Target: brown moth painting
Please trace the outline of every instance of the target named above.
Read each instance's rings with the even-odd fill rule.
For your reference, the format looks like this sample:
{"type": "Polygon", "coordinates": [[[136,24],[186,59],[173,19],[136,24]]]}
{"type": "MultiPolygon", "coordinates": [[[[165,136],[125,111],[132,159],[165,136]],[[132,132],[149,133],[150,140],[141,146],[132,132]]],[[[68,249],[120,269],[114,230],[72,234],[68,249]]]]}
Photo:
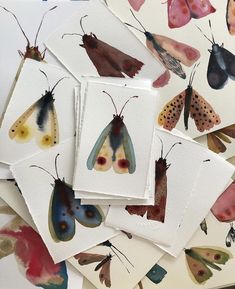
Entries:
{"type": "Polygon", "coordinates": [[[62,38],[67,35],[77,35],[81,37],[83,44],[79,45],[84,48],[88,56],[93,64],[97,70],[98,74],[101,76],[120,77],[124,78],[126,76],[133,78],[141,69],[144,63],[133,57],[121,51],[107,43],[102,41],[98,39],[94,33],[90,33],[90,35],[86,34],[83,28],[82,23],[83,19],[89,15],[86,15],[80,18],[80,25],[84,35],[77,33],[67,33],[63,34],[62,38]]]}

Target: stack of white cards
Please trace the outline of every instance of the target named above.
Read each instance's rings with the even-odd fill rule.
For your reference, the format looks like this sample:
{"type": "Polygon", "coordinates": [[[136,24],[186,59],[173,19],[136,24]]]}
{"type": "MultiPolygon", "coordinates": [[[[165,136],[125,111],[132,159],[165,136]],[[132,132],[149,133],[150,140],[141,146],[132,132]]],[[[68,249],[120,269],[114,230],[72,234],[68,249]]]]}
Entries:
{"type": "MultiPolygon", "coordinates": [[[[121,20],[131,22],[126,13],[130,13],[129,2],[136,11],[142,3],[123,0],[118,4],[108,3],[109,7],[102,0],[85,1],[10,1],[0,1],[1,16],[0,31],[8,31],[3,40],[3,53],[9,63],[3,76],[5,102],[0,132],[0,272],[13,271],[15,279],[5,274],[0,279],[4,289],[21,288],[32,289],[36,286],[49,289],[96,288],[153,289],[158,283],[159,288],[195,288],[200,285],[208,289],[235,283],[231,270],[234,265],[234,229],[232,223],[234,219],[234,166],[205,146],[205,131],[197,132],[189,120],[189,131],[185,131],[183,119],[175,129],[169,131],[161,127],[162,123],[175,124],[176,108],[181,112],[179,96],[186,98],[186,91],[177,94],[175,102],[168,98],[166,88],[156,89],[165,74],[165,68],[121,20]],[[20,274],[16,266],[18,261],[24,272],[20,274]],[[83,282],[83,275],[93,284],[83,282]],[[212,213],[204,220],[215,202],[212,213]],[[21,50],[22,60],[17,53],[12,53],[21,50]],[[164,120],[159,121],[159,115],[164,116],[164,120]],[[201,144],[191,138],[197,137],[201,144]],[[43,43],[47,50],[44,56],[43,43]],[[12,257],[14,253],[17,262],[12,257]]],[[[198,66],[196,63],[193,69],[186,72],[191,86],[198,66]]],[[[229,117],[224,121],[225,110],[221,114],[220,125],[230,125],[229,117]]],[[[217,128],[212,126],[210,139],[221,138],[221,133],[211,135],[217,128]]],[[[235,151],[230,149],[226,157],[233,157],[235,151]]],[[[143,20],[147,19],[143,8],[143,20]]]]}

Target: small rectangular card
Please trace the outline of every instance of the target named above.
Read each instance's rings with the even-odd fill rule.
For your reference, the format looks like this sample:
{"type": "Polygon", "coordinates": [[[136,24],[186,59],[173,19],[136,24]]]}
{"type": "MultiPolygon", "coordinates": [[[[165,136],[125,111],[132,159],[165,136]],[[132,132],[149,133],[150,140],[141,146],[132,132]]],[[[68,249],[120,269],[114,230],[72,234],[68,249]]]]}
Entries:
{"type": "Polygon", "coordinates": [[[182,221],[182,217],[190,199],[195,185],[199,177],[203,162],[207,156],[206,151],[201,145],[181,137],[176,136],[164,131],[156,129],[154,138],[155,156],[155,165],[153,178],[155,182],[155,202],[154,206],[111,206],[106,219],[106,224],[122,229],[158,244],[164,244],[168,246],[174,242],[176,233],[182,221]]]}
{"type": "Polygon", "coordinates": [[[162,256],[163,252],[152,244],[140,238],[129,235],[129,237],[123,233],[98,245],[85,252],[80,253],[69,259],[72,264],[76,268],[91,282],[99,289],[111,288],[116,289],[124,288],[127,289],[132,289],[149,270],[162,256]]]}
{"type": "Polygon", "coordinates": [[[159,98],[156,93],[146,89],[140,89],[109,84],[97,83],[89,83],[87,87],[84,115],[81,134],[73,187],[76,191],[93,192],[117,196],[140,198],[145,198],[145,189],[147,185],[147,178],[150,161],[150,157],[154,125],[155,109],[159,98]]]}
{"type": "Polygon", "coordinates": [[[74,138],[64,142],[45,152],[38,153],[11,166],[12,173],[20,189],[31,214],[34,222],[46,245],[54,261],[58,262],[72,256],[93,246],[119,233],[113,229],[104,226],[104,219],[107,212],[107,207],[91,206],[85,206],[81,205],[80,200],[76,198],[72,189],[72,181],[74,162],[74,138]]]}
{"type": "Polygon", "coordinates": [[[0,237],[1,243],[0,258],[1,284],[2,288],[16,288],[35,289],[39,287],[46,288],[63,288],[70,289],[75,288],[82,289],[83,280],[83,276],[77,272],[75,270],[71,265],[65,262],[54,264],[39,234],[35,231],[25,222],[8,206],[0,201],[0,237]],[[5,217],[9,215],[13,219],[6,223],[5,222],[5,217]]]}
{"type": "Polygon", "coordinates": [[[89,76],[100,76],[149,78],[154,82],[164,71],[163,67],[143,45],[107,7],[105,4],[98,0],[92,0],[87,2],[82,1],[78,3],[79,8],[75,16],[67,23],[59,28],[45,43],[47,47],[65,66],[79,81],[82,75],[89,76]],[[102,21],[99,20],[102,15],[102,21]]]}
{"type": "Polygon", "coordinates": [[[23,66],[5,115],[0,131],[0,161],[9,164],[16,162],[39,151],[47,149],[73,136],[75,132],[74,117],[74,102],[73,98],[74,92],[74,87],[77,83],[69,73],[61,68],[56,66],[30,60],[26,60],[23,66]]]}

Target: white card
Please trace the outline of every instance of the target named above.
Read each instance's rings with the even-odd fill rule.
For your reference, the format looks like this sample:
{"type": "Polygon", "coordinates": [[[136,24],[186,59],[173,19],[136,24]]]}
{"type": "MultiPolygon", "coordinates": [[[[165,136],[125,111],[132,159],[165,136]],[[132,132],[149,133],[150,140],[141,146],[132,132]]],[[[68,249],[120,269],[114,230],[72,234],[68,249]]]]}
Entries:
{"type": "Polygon", "coordinates": [[[150,240],[159,244],[172,245],[178,228],[181,223],[184,212],[187,206],[201,170],[203,162],[206,156],[206,151],[203,147],[196,143],[160,130],[156,130],[155,139],[155,160],[158,160],[159,166],[157,170],[156,176],[166,173],[165,177],[160,178],[159,185],[155,187],[159,189],[159,196],[156,193],[156,199],[159,197],[158,205],[152,213],[150,212],[150,219],[147,219],[147,210],[137,216],[136,208],[130,208],[115,206],[111,206],[106,219],[106,224],[125,230],[142,237],[150,240]],[[164,203],[166,202],[165,211],[164,215],[164,203]],[[163,164],[166,157],[166,165],[163,164]],[[164,173],[164,167],[166,171],[164,173]],[[163,160],[160,159],[162,156],[163,160]]]}
{"type": "Polygon", "coordinates": [[[88,2],[79,2],[79,8],[76,15],[67,23],[59,28],[45,43],[47,47],[66,67],[79,81],[82,75],[91,76],[110,76],[123,77],[129,75],[129,77],[148,78],[154,81],[164,72],[164,68],[136,38],[104,4],[97,0],[92,0],[88,2]],[[85,34],[82,40],[80,35],[63,35],[69,33],[85,34]],[[84,40],[84,45],[89,45],[88,50],[80,46],[84,40]],[[102,21],[100,21],[100,15],[102,15],[102,21]],[[89,15],[85,18],[81,18],[87,15],[89,15]]]}
{"type": "MultiPolygon", "coordinates": [[[[30,46],[33,46],[36,35],[39,25],[44,13],[56,5],[58,7],[46,15],[41,28],[39,32],[36,45],[38,45],[39,52],[43,53],[45,47],[43,43],[56,28],[68,19],[74,14],[74,10],[79,6],[78,1],[37,1],[0,0],[0,6],[4,7],[14,13],[17,18],[30,42],[30,46]]],[[[12,87],[14,79],[16,75],[22,59],[17,51],[20,51],[25,54],[27,42],[15,20],[11,14],[1,9],[0,32],[2,42],[1,51],[0,68],[1,80],[0,103],[0,114],[4,111],[6,102],[10,100],[9,97],[10,90],[12,87]]],[[[56,58],[48,51],[46,52],[44,60],[52,64],[59,64],[56,58]]]]}
{"type": "Polygon", "coordinates": [[[86,217],[86,212],[81,211],[81,216],[77,218],[75,206],[81,206],[78,202],[71,194],[71,186],[73,172],[74,158],[74,138],[73,138],[45,152],[38,153],[31,157],[13,165],[11,169],[23,195],[38,230],[55,262],[58,262],[72,256],[76,253],[83,251],[117,234],[117,231],[104,226],[103,221],[106,214],[107,207],[101,207],[94,206],[88,210],[95,214],[90,223],[91,218],[86,217]],[[31,167],[32,165],[41,167],[49,173],[37,167],[31,167]],[[66,195],[62,196],[64,191],[66,191],[66,195]],[[74,220],[76,216],[78,221],[74,220]],[[55,169],[55,161],[57,169],[55,169]],[[52,176],[56,178],[54,181],[52,176]],[[59,179],[62,181],[55,181],[59,179]]]}
{"type": "MultiPolygon", "coordinates": [[[[109,287],[115,289],[123,288],[128,289],[132,289],[139,281],[159,259],[162,256],[163,252],[152,244],[140,238],[134,237],[128,239],[126,235],[121,234],[109,240],[109,242],[117,248],[98,245],[84,253],[89,255],[80,254],[79,256],[68,259],[80,272],[94,284],[96,288],[103,289],[109,287]],[[93,254],[104,255],[103,259],[110,254],[112,256],[109,264],[104,265],[102,269],[95,271],[95,267],[101,262],[97,261],[89,264],[79,265],[79,260],[80,259],[74,259],[84,256],[89,256],[91,260],[94,256],[88,254],[93,254]],[[103,278],[99,274],[103,269],[103,278]],[[110,267],[110,274],[108,273],[109,269],[106,267],[110,267]],[[119,253],[116,248],[120,251],[119,253]]],[[[82,262],[81,258],[80,262],[82,262]]]]}
{"type": "Polygon", "coordinates": [[[117,195],[127,197],[144,198],[146,185],[152,139],[154,124],[155,109],[158,99],[157,94],[147,90],[142,90],[98,83],[88,83],[84,117],[76,169],[74,177],[74,190],[117,195]],[[122,143],[121,134],[126,139],[127,145],[123,141],[123,145],[115,144],[111,144],[107,132],[110,127],[118,129],[117,125],[119,120],[122,128],[120,133],[114,136],[114,140],[122,143]],[[113,113],[117,116],[113,118],[113,113]],[[124,155],[128,153],[130,157],[124,155]],[[122,116],[124,117],[123,123],[122,116]],[[106,155],[106,149],[108,154],[106,155]]]}
{"type": "Polygon", "coordinates": [[[78,83],[63,69],[56,66],[30,60],[26,60],[23,67],[5,115],[0,132],[0,161],[11,164],[46,148],[51,147],[55,140],[53,136],[57,137],[56,142],[58,143],[73,136],[75,132],[74,117],[73,111],[74,105],[73,97],[74,93],[74,86],[78,83]],[[68,77],[60,81],[53,92],[54,101],[50,105],[55,107],[52,112],[50,108],[44,109],[39,103],[35,104],[43,95],[46,95],[45,91],[49,89],[46,77],[41,71],[47,74],[51,89],[62,77],[68,77]],[[11,138],[10,134],[13,130],[18,133],[11,138]],[[37,112],[42,112],[42,120],[37,112]],[[19,121],[13,129],[13,125],[18,120],[19,121]],[[19,118],[27,111],[20,121],[19,118]]]}

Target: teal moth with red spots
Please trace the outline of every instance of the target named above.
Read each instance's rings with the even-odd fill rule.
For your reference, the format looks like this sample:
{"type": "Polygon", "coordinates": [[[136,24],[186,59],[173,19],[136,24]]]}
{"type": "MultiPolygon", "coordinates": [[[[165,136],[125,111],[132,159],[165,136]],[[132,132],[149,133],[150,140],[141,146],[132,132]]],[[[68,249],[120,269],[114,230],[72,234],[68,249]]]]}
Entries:
{"type": "Polygon", "coordinates": [[[134,149],[131,138],[125,125],[123,119],[124,117],[122,113],[127,103],[133,98],[137,98],[139,96],[133,96],[128,99],[123,106],[119,114],[118,115],[117,108],[111,95],[104,91],[102,92],[109,96],[114,106],[115,110],[115,114],[113,115],[113,119],[104,129],[101,133],[96,142],[87,160],[87,168],[90,170],[94,169],[103,172],[109,170],[113,166],[114,171],[120,174],[127,173],[131,174],[135,172],[136,168],[136,162],[134,149]]]}

